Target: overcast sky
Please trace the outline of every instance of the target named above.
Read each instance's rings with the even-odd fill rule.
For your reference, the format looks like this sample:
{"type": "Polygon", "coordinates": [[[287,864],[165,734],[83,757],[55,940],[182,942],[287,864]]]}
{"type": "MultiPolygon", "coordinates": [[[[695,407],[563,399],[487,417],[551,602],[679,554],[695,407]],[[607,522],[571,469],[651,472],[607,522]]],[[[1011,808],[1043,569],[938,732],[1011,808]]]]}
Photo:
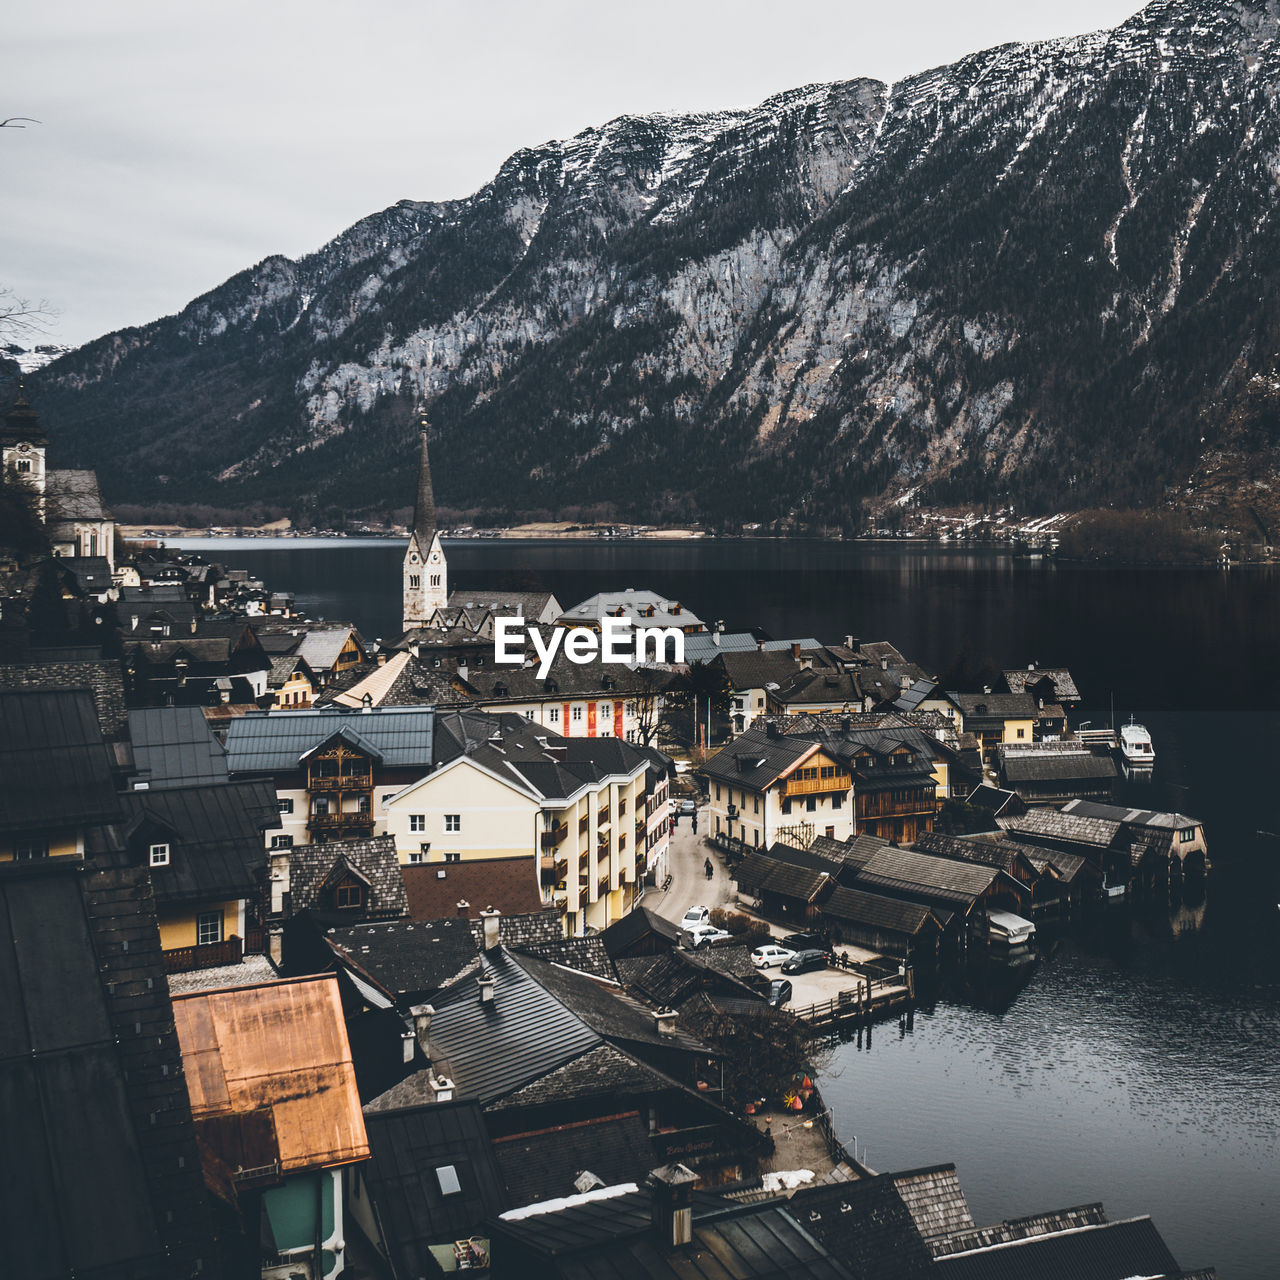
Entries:
{"type": "Polygon", "coordinates": [[[316,248],[360,218],[403,198],[430,200],[465,196],[488,180],[511,151],[599,124],[619,114],[742,107],[801,84],[869,76],[891,81],[999,43],[1066,35],[1117,24],[1140,7],[1136,0],[979,0],[967,5],[951,0],[641,0],[550,0],[521,4],[498,0],[385,0],[345,5],[329,0],[196,3],[60,0],[8,6],[0,116],[35,116],[42,124],[0,130],[0,285],[57,309],[46,340],[74,343],[180,310],[189,300],[271,253],[297,256],[316,248]]]}

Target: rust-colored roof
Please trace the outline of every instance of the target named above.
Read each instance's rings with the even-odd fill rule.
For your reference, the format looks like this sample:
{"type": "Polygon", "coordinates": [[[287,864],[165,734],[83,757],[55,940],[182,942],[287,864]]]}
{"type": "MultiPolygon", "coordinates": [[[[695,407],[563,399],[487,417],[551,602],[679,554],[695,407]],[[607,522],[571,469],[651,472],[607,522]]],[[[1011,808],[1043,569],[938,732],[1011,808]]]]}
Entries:
{"type": "Polygon", "coordinates": [[[277,1137],[282,1172],[321,1168],[366,1158],[370,1155],[336,977],[322,976],[175,996],[172,1002],[193,1116],[197,1122],[212,1116],[245,1116],[269,1111],[277,1137]]]}

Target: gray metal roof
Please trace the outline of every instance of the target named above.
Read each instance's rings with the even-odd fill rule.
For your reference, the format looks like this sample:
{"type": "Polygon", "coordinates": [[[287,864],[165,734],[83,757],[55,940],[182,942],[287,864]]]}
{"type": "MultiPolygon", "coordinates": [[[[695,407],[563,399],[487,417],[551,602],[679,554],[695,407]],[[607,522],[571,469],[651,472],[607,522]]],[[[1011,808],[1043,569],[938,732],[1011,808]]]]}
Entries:
{"type": "Polygon", "coordinates": [[[1199,819],[1175,812],[1165,812],[1135,809],[1082,800],[1073,800],[1062,806],[1063,813],[1118,822],[1123,824],[1176,830],[1201,825],[1199,819]]]}
{"type": "Polygon", "coordinates": [[[431,764],[436,711],[430,707],[404,708],[377,708],[366,712],[325,707],[297,711],[251,712],[229,722],[226,745],[229,771],[234,774],[257,772],[278,772],[298,768],[302,757],[344,729],[369,745],[387,767],[431,764]]]}
{"type": "Polygon", "coordinates": [[[129,735],[133,744],[135,764],[135,782],[146,782],[151,789],[226,781],[228,776],[227,752],[215,737],[201,707],[163,707],[130,710],[128,714],[129,735]]]}
{"type": "Polygon", "coordinates": [[[484,1105],[579,1057],[601,1044],[603,1038],[535,979],[502,948],[484,953],[483,964],[494,980],[493,1000],[482,1003],[475,977],[467,976],[433,999],[436,1010],[430,1025],[431,1046],[460,1093],[476,1097],[484,1105]]]}

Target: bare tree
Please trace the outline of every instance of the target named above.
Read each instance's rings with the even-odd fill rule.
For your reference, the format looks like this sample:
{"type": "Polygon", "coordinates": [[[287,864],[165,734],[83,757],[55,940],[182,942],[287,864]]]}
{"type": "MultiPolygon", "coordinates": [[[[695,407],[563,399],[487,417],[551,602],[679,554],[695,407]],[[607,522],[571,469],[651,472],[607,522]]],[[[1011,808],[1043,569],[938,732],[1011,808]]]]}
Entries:
{"type": "Polygon", "coordinates": [[[30,339],[45,333],[56,314],[46,301],[34,302],[16,295],[12,288],[0,285],[0,340],[30,339]]]}

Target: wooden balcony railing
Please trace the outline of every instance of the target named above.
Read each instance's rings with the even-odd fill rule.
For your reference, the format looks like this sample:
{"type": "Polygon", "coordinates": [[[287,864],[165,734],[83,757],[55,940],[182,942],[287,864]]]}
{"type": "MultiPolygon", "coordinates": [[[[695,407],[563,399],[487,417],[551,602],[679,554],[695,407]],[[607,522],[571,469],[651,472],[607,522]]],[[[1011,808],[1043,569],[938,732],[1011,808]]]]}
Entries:
{"type": "Polygon", "coordinates": [[[543,833],[541,837],[541,847],[544,851],[557,848],[568,836],[568,826],[564,824],[558,824],[551,830],[543,833]]]}
{"type": "Polygon", "coordinates": [[[579,835],[587,832],[589,825],[589,815],[585,814],[579,818],[578,829],[579,835]]]}
{"type": "Polygon", "coordinates": [[[375,821],[373,814],[369,812],[344,811],[324,814],[313,813],[309,816],[308,827],[314,830],[329,830],[346,827],[358,828],[362,830],[371,831],[375,821]]]}
{"type": "Polygon", "coordinates": [[[370,773],[324,777],[312,776],[309,780],[308,789],[313,792],[325,792],[371,790],[373,785],[373,779],[370,773]]]}
{"type": "Polygon", "coordinates": [[[242,939],[234,935],[224,941],[164,950],[162,954],[167,973],[181,973],[239,963],[244,956],[244,945],[242,939]]]}
{"type": "Polygon", "coordinates": [[[786,780],[783,791],[784,797],[849,790],[850,778],[848,774],[842,772],[826,778],[799,779],[791,778],[786,780]]]}

